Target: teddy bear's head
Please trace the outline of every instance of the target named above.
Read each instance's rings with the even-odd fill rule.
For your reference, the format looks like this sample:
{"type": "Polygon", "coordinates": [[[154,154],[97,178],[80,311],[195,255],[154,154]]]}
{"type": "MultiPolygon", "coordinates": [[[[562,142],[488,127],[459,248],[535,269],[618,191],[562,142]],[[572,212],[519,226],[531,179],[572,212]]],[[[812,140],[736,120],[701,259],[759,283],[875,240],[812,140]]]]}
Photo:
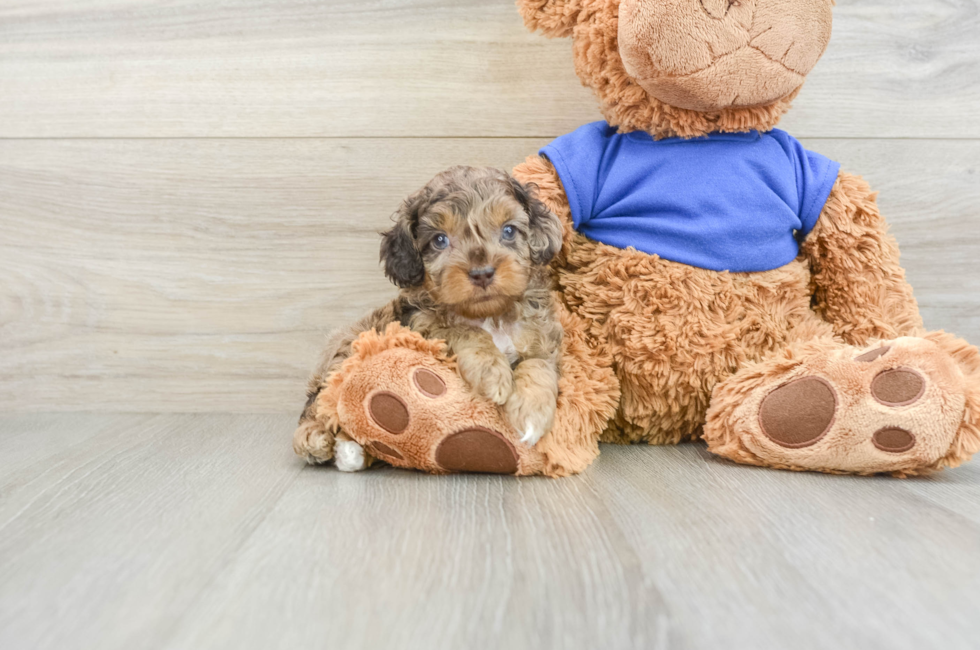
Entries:
{"type": "Polygon", "coordinates": [[[833,0],[517,0],[526,25],[549,36],[573,36],[576,70],[582,82],[595,90],[607,121],[625,131],[645,130],[657,137],[679,136],[694,137],[717,131],[769,130],[778,122],[830,41],[833,0]]]}

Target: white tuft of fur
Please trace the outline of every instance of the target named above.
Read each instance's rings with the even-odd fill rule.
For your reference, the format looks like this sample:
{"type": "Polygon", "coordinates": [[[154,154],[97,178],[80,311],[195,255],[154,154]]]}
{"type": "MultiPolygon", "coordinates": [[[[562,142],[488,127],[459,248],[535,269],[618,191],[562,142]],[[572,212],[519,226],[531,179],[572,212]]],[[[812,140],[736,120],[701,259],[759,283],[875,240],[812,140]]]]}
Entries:
{"type": "Polygon", "coordinates": [[[511,323],[496,326],[490,318],[482,320],[467,319],[466,321],[473,326],[480,328],[490,334],[496,347],[507,359],[509,363],[513,364],[518,361],[519,355],[514,342],[514,338],[519,334],[520,330],[519,324],[511,323]]]}
{"type": "Polygon", "coordinates": [[[335,441],[334,453],[335,463],[338,470],[346,472],[354,472],[366,469],[366,461],[364,451],[361,445],[354,441],[340,440],[335,441]]]}
{"type": "Polygon", "coordinates": [[[543,437],[544,429],[538,430],[532,425],[529,425],[521,438],[521,442],[531,447],[533,447],[543,437]]]}

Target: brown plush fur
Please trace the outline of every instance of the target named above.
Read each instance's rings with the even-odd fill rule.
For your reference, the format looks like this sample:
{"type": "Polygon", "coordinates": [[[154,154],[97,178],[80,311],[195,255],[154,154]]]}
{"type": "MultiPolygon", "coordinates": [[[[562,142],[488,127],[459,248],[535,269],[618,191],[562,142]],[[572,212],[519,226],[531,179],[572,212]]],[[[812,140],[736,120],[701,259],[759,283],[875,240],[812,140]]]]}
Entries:
{"type": "Polygon", "coordinates": [[[923,325],[911,287],[906,281],[900,262],[897,242],[888,233],[888,226],[877,207],[876,195],[862,178],[842,172],[816,225],[801,247],[811,269],[814,309],[820,317],[832,324],[835,333],[849,343],[860,346],[872,339],[885,339],[908,335],[922,330],[923,325]]]}

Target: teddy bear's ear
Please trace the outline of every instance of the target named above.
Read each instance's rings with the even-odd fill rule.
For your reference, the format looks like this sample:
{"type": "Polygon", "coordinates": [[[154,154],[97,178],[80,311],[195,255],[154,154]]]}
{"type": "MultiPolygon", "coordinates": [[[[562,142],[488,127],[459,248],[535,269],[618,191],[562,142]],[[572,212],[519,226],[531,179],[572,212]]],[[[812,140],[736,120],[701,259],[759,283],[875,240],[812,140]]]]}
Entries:
{"type": "Polygon", "coordinates": [[[528,29],[532,31],[539,31],[549,37],[566,37],[571,35],[583,6],[591,0],[517,0],[518,8],[528,29]]]}

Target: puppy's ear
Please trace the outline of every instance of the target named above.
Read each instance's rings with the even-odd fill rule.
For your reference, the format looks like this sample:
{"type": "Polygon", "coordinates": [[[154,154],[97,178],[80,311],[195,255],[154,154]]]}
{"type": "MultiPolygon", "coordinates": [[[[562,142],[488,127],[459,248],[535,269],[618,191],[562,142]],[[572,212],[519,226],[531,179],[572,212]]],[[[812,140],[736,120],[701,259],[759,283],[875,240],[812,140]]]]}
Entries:
{"type": "Polygon", "coordinates": [[[542,265],[550,263],[559,250],[562,244],[562,226],[560,221],[535,194],[537,187],[533,184],[525,185],[511,177],[509,179],[513,195],[523,207],[529,218],[529,243],[531,251],[531,259],[533,263],[542,265]]]}
{"type": "Polygon", "coordinates": [[[420,212],[427,203],[428,192],[424,189],[405,200],[395,216],[396,224],[390,229],[382,234],[382,241],[380,251],[380,259],[384,266],[385,275],[400,288],[408,288],[422,285],[425,278],[425,269],[422,257],[417,248],[414,234],[418,224],[420,212]]]}

